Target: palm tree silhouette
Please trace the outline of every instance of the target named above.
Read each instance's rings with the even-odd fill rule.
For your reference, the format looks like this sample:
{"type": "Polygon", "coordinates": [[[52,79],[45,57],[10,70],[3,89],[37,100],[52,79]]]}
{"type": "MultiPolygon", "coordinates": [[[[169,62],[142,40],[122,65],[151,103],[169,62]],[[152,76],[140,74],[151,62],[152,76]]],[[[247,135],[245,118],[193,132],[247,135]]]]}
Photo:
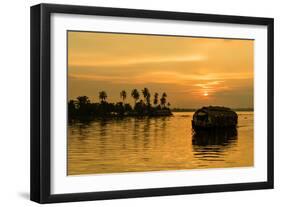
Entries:
{"type": "Polygon", "coordinates": [[[150,105],[150,96],[151,96],[149,91],[148,88],[144,88],[142,91],[144,97],[146,101],[148,106],[150,105]]]}
{"type": "Polygon", "coordinates": [[[120,93],[120,97],[122,98],[124,104],[124,102],[127,96],[127,94],[125,90],[122,90],[120,93]]]}
{"type": "Polygon", "coordinates": [[[154,95],[154,101],[153,102],[155,106],[158,104],[158,97],[160,95],[156,92],[154,95]]]}
{"type": "Polygon", "coordinates": [[[131,93],[131,95],[135,100],[135,105],[138,99],[139,99],[140,95],[137,89],[133,89],[131,93]]]}
{"type": "Polygon", "coordinates": [[[161,99],[160,100],[162,107],[163,105],[165,109],[166,100],[167,94],[164,92],[162,95],[161,99]]]}
{"type": "Polygon", "coordinates": [[[80,106],[85,105],[90,103],[90,101],[88,97],[86,96],[78,96],[77,98],[79,107],[80,106]]]}
{"type": "Polygon", "coordinates": [[[102,101],[100,102],[105,102],[107,98],[107,95],[105,91],[101,91],[100,93],[99,91],[99,99],[102,101]]]}

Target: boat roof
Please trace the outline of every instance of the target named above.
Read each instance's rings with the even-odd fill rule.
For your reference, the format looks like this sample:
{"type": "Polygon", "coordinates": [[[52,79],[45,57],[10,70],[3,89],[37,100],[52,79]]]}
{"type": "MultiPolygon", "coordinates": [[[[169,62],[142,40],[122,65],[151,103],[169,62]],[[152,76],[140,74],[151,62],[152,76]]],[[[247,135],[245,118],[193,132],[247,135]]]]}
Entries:
{"type": "Polygon", "coordinates": [[[207,114],[212,116],[223,115],[233,116],[237,116],[236,112],[230,109],[230,108],[218,106],[210,106],[206,107],[202,107],[202,108],[197,110],[194,115],[198,114],[199,112],[203,112],[207,113],[207,114]]]}

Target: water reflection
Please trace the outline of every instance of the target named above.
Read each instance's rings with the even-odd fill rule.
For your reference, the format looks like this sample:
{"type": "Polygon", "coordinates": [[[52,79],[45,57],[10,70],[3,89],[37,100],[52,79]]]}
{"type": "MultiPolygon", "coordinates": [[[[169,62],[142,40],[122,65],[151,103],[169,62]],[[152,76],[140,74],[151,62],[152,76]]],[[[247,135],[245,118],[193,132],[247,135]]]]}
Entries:
{"type": "Polygon", "coordinates": [[[233,129],[223,129],[206,131],[194,132],[192,138],[192,144],[195,146],[200,146],[217,145],[226,146],[230,144],[233,144],[237,139],[237,129],[235,128],[231,128],[233,129]]]}
{"type": "Polygon", "coordinates": [[[192,139],[192,143],[193,147],[194,157],[198,159],[211,162],[218,161],[224,161],[225,154],[228,153],[228,149],[233,148],[235,144],[236,146],[238,133],[236,128],[232,128],[228,129],[224,129],[206,130],[201,131],[193,132],[192,139]]]}

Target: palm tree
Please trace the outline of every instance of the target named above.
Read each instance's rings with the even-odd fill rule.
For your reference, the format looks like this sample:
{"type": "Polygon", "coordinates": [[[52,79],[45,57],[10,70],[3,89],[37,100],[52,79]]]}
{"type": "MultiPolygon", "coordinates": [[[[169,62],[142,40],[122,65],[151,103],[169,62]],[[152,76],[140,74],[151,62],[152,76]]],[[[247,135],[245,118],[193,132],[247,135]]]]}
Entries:
{"type": "Polygon", "coordinates": [[[146,101],[148,106],[150,105],[150,95],[151,97],[149,90],[146,88],[145,87],[142,91],[144,97],[146,101]]]}
{"type": "Polygon", "coordinates": [[[171,104],[170,103],[169,101],[167,104],[168,108],[169,108],[171,104]]]}
{"type": "Polygon", "coordinates": [[[68,102],[68,118],[71,118],[75,116],[77,111],[77,106],[76,108],[77,101],[71,100],[68,102]]]}
{"type": "Polygon", "coordinates": [[[150,108],[150,99],[151,95],[152,94],[148,93],[146,99],[147,104],[150,108]]]}
{"type": "Polygon", "coordinates": [[[89,98],[86,96],[78,96],[77,98],[79,107],[81,107],[83,105],[89,104],[90,102],[89,98]]]}
{"type": "Polygon", "coordinates": [[[166,100],[167,94],[164,92],[162,95],[161,99],[160,100],[162,107],[163,105],[165,109],[166,100]]]}
{"type": "Polygon", "coordinates": [[[156,92],[154,95],[154,101],[153,102],[155,106],[158,104],[158,97],[160,95],[156,92]]]}
{"type": "Polygon", "coordinates": [[[133,89],[131,93],[131,95],[135,100],[135,105],[138,99],[139,99],[140,95],[137,89],[133,89]]]}
{"type": "Polygon", "coordinates": [[[99,91],[99,99],[102,101],[100,102],[105,102],[107,98],[107,95],[105,91],[101,91],[100,93],[99,91]]]}
{"type": "Polygon", "coordinates": [[[122,98],[124,104],[124,102],[127,96],[127,94],[125,90],[122,90],[120,93],[120,97],[122,98]]]}

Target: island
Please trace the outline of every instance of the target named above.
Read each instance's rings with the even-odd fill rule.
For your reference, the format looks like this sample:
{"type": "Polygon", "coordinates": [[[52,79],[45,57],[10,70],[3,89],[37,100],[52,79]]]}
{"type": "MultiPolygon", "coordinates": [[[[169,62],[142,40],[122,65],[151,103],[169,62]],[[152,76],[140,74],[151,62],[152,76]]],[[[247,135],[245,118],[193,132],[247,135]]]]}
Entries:
{"type": "Polygon", "coordinates": [[[91,102],[88,96],[79,96],[74,100],[68,100],[68,120],[90,120],[96,118],[126,117],[131,116],[147,116],[151,117],[164,116],[171,116],[170,104],[167,100],[167,95],[164,91],[161,96],[156,91],[153,95],[153,103],[151,103],[151,94],[148,88],[144,88],[141,92],[143,96],[143,99],[141,99],[141,94],[137,89],[133,89],[130,94],[134,101],[134,106],[132,106],[128,103],[126,103],[127,96],[127,92],[123,89],[120,94],[121,101],[116,103],[111,103],[107,101],[108,97],[106,91],[100,91],[99,96],[100,102],[91,102]]]}

